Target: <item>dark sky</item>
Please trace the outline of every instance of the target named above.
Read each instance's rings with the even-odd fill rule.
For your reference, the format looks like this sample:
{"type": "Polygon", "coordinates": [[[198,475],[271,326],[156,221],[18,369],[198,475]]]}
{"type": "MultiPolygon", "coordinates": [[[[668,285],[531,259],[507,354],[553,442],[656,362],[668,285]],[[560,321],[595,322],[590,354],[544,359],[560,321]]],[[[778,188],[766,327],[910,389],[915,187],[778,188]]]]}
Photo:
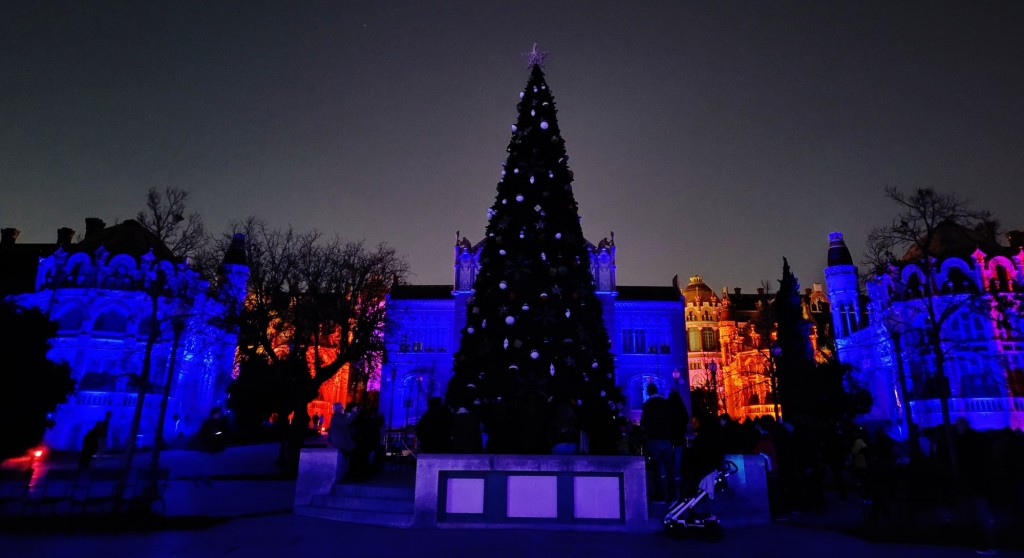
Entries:
{"type": "Polygon", "coordinates": [[[250,215],[346,238],[386,241],[408,256],[416,283],[450,283],[455,230],[477,241],[483,234],[527,70],[521,56],[535,42],[552,53],[544,70],[557,102],[585,232],[595,242],[615,230],[620,285],[667,285],[673,275],[702,274],[711,288],[751,288],[779,278],[784,255],[805,287],[821,279],[829,231],[841,230],[858,260],[868,231],[892,218],[896,208],[883,197],[886,184],[908,189],[929,186],[970,199],[974,208],[992,210],[1006,228],[1024,228],[1024,1],[686,2],[449,0],[387,2],[345,1],[330,2],[0,2],[0,226],[20,228],[20,242],[52,242],[61,225],[84,231],[84,217],[97,216],[110,223],[134,217],[150,187],[176,186],[192,192],[192,204],[215,232],[250,215]]]}

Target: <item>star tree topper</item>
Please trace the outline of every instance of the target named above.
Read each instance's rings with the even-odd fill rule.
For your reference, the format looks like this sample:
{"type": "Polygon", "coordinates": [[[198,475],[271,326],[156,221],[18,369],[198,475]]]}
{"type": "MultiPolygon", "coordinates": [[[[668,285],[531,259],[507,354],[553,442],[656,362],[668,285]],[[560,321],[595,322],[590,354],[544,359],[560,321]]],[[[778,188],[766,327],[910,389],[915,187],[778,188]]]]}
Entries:
{"type": "Polygon", "coordinates": [[[534,43],[531,51],[523,54],[527,61],[527,67],[539,66],[543,67],[545,61],[550,53],[546,51],[539,51],[537,48],[537,43],[534,43]]]}

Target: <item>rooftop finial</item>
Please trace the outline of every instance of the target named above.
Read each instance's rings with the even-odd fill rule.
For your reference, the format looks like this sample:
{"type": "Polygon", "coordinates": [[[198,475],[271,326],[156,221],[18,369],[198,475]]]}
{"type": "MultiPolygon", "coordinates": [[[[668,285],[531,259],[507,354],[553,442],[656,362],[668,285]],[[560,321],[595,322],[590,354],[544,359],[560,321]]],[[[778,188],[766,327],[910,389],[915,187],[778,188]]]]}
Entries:
{"type": "Polygon", "coordinates": [[[527,60],[527,67],[539,66],[543,66],[546,58],[551,53],[544,51],[539,51],[537,47],[537,43],[534,43],[531,51],[523,54],[527,60]]]}

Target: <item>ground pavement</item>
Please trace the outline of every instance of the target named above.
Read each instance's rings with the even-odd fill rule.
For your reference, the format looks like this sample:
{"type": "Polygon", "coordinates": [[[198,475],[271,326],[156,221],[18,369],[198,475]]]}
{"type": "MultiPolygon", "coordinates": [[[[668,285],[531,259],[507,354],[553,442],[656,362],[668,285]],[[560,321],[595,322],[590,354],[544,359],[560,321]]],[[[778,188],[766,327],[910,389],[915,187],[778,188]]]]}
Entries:
{"type": "MultiPolygon", "coordinates": [[[[818,556],[833,558],[878,558],[917,556],[936,558],[975,556],[974,548],[873,543],[849,533],[858,519],[856,505],[835,502],[823,516],[792,516],[788,522],[747,528],[729,528],[728,519],[723,517],[726,533],[722,543],[667,538],[657,530],[660,507],[652,505],[652,531],[643,533],[593,533],[506,529],[470,530],[438,529],[401,529],[347,524],[290,515],[293,482],[280,479],[275,470],[273,446],[232,447],[218,457],[211,486],[193,482],[190,477],[201,455],[189,451],[165,452],[160,463],[171,468],[173,481],[167,495],[167,523],[146,530],[78,528],[61,525],[61,519],[54,519],[52,527],[37,525],[24,532],[7,520],[0,524],[0,555],[55,557],[187,557],[226,556],[279,558],[312,555],[347,555],[367,557],[453,558],[463,556],[483,556],[490,558],[533,556],[583,556],[587,558],[635,556],[697,556],[703,558],[752,556],[756,558],[818,556]]],[[[1024,556],[1024,552],[1000,550],[999,556],[1024,556]]]]}

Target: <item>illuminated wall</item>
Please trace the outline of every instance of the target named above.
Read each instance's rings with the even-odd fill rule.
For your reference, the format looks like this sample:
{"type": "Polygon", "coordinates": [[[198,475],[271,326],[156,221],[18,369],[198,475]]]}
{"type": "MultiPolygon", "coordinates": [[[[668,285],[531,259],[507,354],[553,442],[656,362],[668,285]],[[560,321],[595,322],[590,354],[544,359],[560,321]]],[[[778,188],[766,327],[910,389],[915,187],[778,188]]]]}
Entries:
{"type": "MultiPolygon", "coordinates": [[[[213,406],[222,406],[233,368],[238,336],[221,325],[228,304],[241,303],[249,271],[244,262],[224,261],[220,292],[209,293],[209,284],[185,263],[178,263],[153,255],[167,250],[150,249],[140,256],[108,252],[105,246],[80,252],[74,244],[60,248],[38,263],[35,291],[11,297],[20,305],[40,309],[58,323],[58,334],[51,344],[50,359],[69,363],[78,388],[67,403],[59,405],[54,418],[56,425],[46,433],[45,444],[59,450],[79,450],[84,433],[109,415],[107,447],[124,448],[138,396],[139,380],[147,347],[151,344],[150,382],[146,390],[139,442],[146,445],[153,443],[165,381],[171,384],[163,435],[167,441],[194,433],[213,406]],[[154,319],[157,325],[155,336],[150,334],[154,319]]],[[[129,220],[109,229],[112,235],[126,232],[151,242],[139,225],[129,220]]],[[[244,243],[244,237],[236,237],[235,243],[244,243]]]]}
{"type": "MultiPolygon", "coordinates": [[[[452,361],[465,322],[466,306],[479,266],[480,243],[474,245],[462,237],[454,246],[453,285],[396,287],[388,297],[386,338],[388,361],[380,370],[380,409],[387,423],[393,428],[403,428],[414,423],[426,408],[427,397],[443,396],[452,370],[452,361]]],[[[612,237],[588,245],[597,295],[602,304],[603,316],[615,359],[616,380],[626,398],[626,414],[637,421],[646,395],[643,388],[649,383],[655,383],[663,394],[679,388],[689,408],[689,387],[683,302],[678,289],[673,287],[621,287],[616,284],[615,242],[612,237]]]]}
{"type": "Polygon", "coordinates": [[[841,233],[830,234],[829,265],[825,270],[840,361],[853,366],[856,376],[871,390],[875,403],[867,419],[885,425],[895,436],[905,437],[904,417],[908,408],[913,422],[925,427],[942,424],[934,354],[926,338],[928,292],[941,324],[940,341],[945,361],[951,417],[965,417],[973,428],[1024,428],[1024,309],[1020,305],[1024,283],[1024,250],[1018,245],[1009,247],[996,244],[994,238],[975,237],[974,232],[961,228],[950,231],[948,238],[967,239],[976,246],[938,259],[932,279],[926,279],[926,271],[909,262],[867,280],[866,294],[861,291],[849,252],[841,233]],[[900,386],[899,368],[902,364],[907,385],[905,398],[900,386]]]}

